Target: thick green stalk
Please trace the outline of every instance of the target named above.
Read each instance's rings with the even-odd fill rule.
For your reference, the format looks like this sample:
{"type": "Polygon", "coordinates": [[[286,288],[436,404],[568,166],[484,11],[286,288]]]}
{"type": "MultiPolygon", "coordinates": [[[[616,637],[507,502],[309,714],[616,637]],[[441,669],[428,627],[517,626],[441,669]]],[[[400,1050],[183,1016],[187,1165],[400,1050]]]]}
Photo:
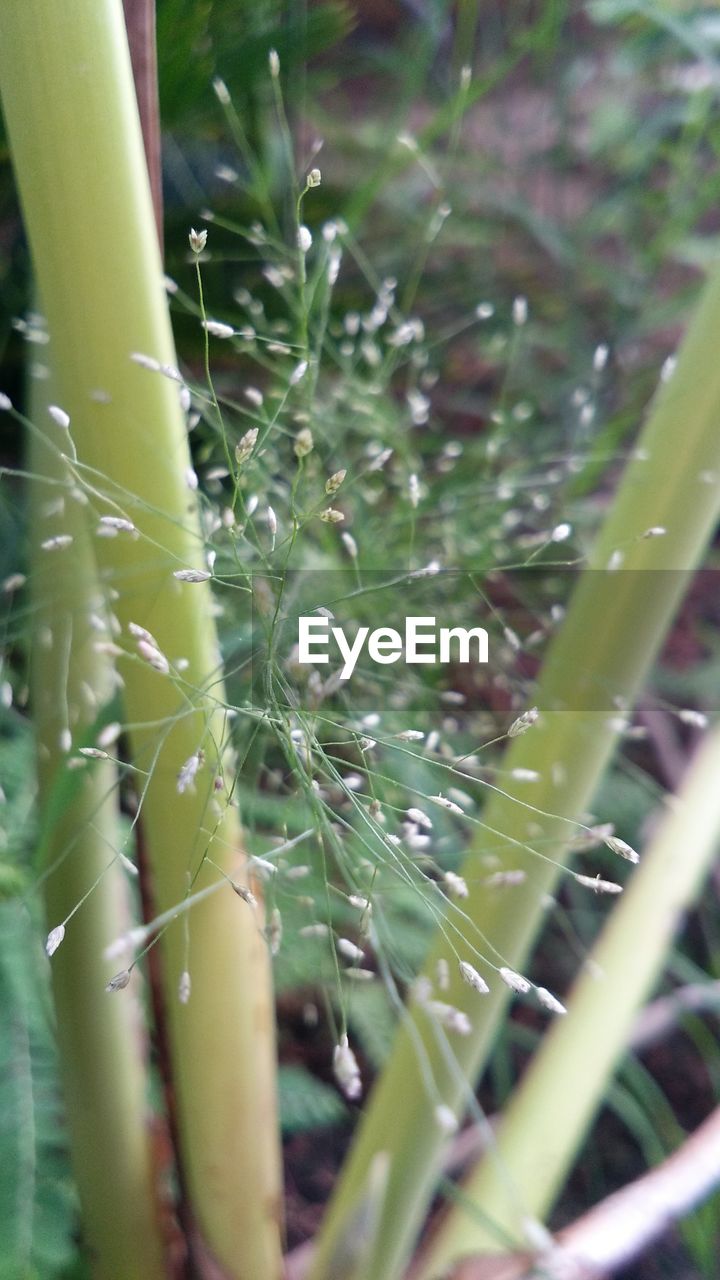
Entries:
{"type": "Polygon", "coordinates": [[[104,948],[128,926],[128,891],[119,865],[112,865],[119,838],[115,766],[105,762],[80,774],[70,771],[69,732],[76,747],[86,741],[100,709],[113,695],[110,669],[94,645],[99,637],[90,620],[99,610],[94,559],[84,508],[65,491],[66,473],[57,453],[62,431],[47,418],[48,382],[34,381],[29,413],[37,421],[45,420],[54,450],[35,434],[30,447],[30,470],[38,477],[33,489],[33,569],[30,582],[33,611],[32,698],[37,741],[44,865],[46,914],[51,929],[60,925],[97,881],[91,896],[68,923],[66,937],[51,960],[57,1034],[73,1167],[80,1196],[84,1238],[95,1275],[103,1280],[161,1280],[166,1274],[150,1151],[149,1103],[146,1094],[145,1047],[138,1001],[109,1001],[103,987],[116,968],[102,959],[104,948]],[[41,541],[59,534],[74,538],[73,558],[41,550],[41,541]],[[68,803],[52,805],[61,791],[73,794],[68,803]]]}
{"type": "MultiPolygon", "coordinates": [[[[59,7],[54,0],[0,1],[0,87],[28,235],[53,343],[61,405],[71,417],[70,434],[80,462],[71,470],[89,494],[88,520],[109,514],[132,520],[140,533],[96,540],[102,580],[120,624],[118,642],[128,655],[119,659],[134,764],[150,776],[138,786],[158,912],[182,900],[192,878],[198,889],[218,875],[205,858],[206,852],[233,877],[241,873],[242,856],[237,816],[214,785],[228,767],[217,646],[207,585],[177,582],[172,570],[201,565],[202,541],[195,493],[188,482],[189,452],[176,381],[134,364],[130,353],[140,352],[170,366],[175,360],[120,1],[71,0],[59,7]],[[146,628],[171,668],[159,671],[143,658],[129,622],[146,628]],[[178,771],[201,749],[205,758],[193,786],[178,794],[178,771]]],[[[228,890],[207,898],[190,915],[189,954],[182,922],[169,927],[163,939],[163,965],[184,1171],[201,1238],[228,1275],[262,1280],[279,1275],[279,1178],[274,1079],[274,1026],[268,957],[258,911],[228,890]],[[193,986],[188,1004],[178,1001],[178,981],[187,967],[193,986]]]]}
{"type": "Polygon", "coordinates": [[[469,1201],[482,1208],[482,1219],[455,1207],[435,1239],[417,1280],[431,1280],[460,1258],[474,1253],[501,1251],[498,1234],[482,1224],[491,1223],[519,1246],[526,1246],[522,1223],[529,1218],[543,1218],[556,1198],[619,1058],[624,1052],[635,1015],[657,979],[681,916],[693,900],[716,850],[720,828],[720,731],[716,730],[703,745],[678,796],[590,956],[590,962],[572,990],[566,1017],[558,1020],[547,1035],[505,1113],[496,1144],[463,1185],[469,1201]]]}
{"type": "MultiPolygon", "coordinates": [[[[661,390],[595,548],[589,569],[581,577],[564,623],[548,654],[536,694],[542,721],[510,745],[505,767],[538,770],[542,780],[521,795],[541,812],[531,811],[513,795],[492,794],[482,816],[489,830],[502,835],[501,864],[526,872],[525,882],[500,892],[484,889],[483,841],[471,852],[463,872],[471,891],[464,908],[487,940],[481,950],[491,961],[522,970],[560,870],[526,850],[527,843],[558,862],[565,860],[573,821],[587,809],[618,737],[616,697],[630,705],[658,651],[694,564],[700,559],[720,511],[720,366],[715,358],[716,335],[720,324],[720,274],[716,274],[705,292],[687,334],[673,377],[661,390]],[[616,551],[624,556],[621,569],[607,571],[616,551]],[[643,538],[648,529],[665,529],[664,534],[643,538]]],[[[413,1033],[403,1027],[365,1115],[321,1232],[312,1280],[331,1280],[341,1258],[347,1275],[354,1248],[352,1222],[364,1197],[371,1161],[379,1150],[390,1154],[390,1170],[383,1215],[370,1256],[358,1255],[355,1275],[365,1280],[395,1280],[408,1256],[436,1183],[445,1138],[432,1120],[432,1104],[440,1101],[457,1109],[468,1100],[466,1080],[473,1082],[486,1062],[510,992],[499,981],[491,982],[491,995],[481,998],[455,975],[447,1000],[466,1012],[474,1025],[472,1035],[453,1040],[454,1066],[447,1057],[427,1016],[418,1007],[412,1011],[413,1033]],[[421,1040],[437,1089],[429,1098],[419,1062],[417,1038],[421,1040]]],[[[438,958],[452,959],[446,941],[438,937],[425,970],[432,979],[438,958]]],[[[494,854],[498,852],[498,834],[488,836],[494,854]]]]}

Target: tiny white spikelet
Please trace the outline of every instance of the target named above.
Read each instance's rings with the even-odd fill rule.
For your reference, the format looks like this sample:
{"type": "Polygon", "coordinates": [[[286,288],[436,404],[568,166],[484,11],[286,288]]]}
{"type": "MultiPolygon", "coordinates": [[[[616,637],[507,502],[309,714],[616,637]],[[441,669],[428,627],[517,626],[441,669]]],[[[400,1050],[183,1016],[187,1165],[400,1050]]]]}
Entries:
{"type": "Polygon", "coordinates": [[[47,551],[62,550],[73,544],[73,535],[57,535],[44,540],[41,544],[41,549],[47,551]]]}
{"type": "Polygon", "coordinates": [[[113,976],[108,982],[105,989],[107,993],[112,993],[116,991],[124,989],[130,981],[131,973],[130,969],[125,969],[113,976]]]}
{"type": "Polygon", "coordinates": [[[298,229],[297,236],[297,246],[301,253],[307,254],[312,246],[312,236],[310,231],[305,225],[301,225],[298,229]]]}
{"type": "Polygon", "coordinates": [[[12,410],[12,402],[9,396],[4,393],[0,392],[0,411],[8,412],[12,410]]]}
{"type": "Polygon", "coordinates": [[[353,536],[345,530],[341,535],[343,543],[347,552],[351,559],[356,560],[358,556],[358,548],[357,543],[353,536]]]}
{"type": "Polygon", "coordinates": [[[274,957],[278,955],[282,942],[283,930],[281,913],[277,907],[274,907],[270,915],[270,919],[267,928],[267,933],[271,955],[274,957]]]}
{"type": "Polygon", "coordinates": [[[561,542],[567,540],[570,536],[572,532],[572,526],[568,523],[564,522],[558,525],[551,531],[551,540],[554,542],[561,542]]]}
{"type": "Polygon", "coordinates": [[[325,487],[325,492],[330,496],[337,492],[345,480],[347,473],[347,469],[340,469],[331,475],[326,482],[325,487]]]}
{"type": "Polygon", "coordinates": [[[662,526],[651,526],[641,535],[645,539],[651,539],[664,536],[667,534],[667,529],[662,526]]]}
{"type": "Polygon", "coordinates": [[[406,812],[408,819],[415,824],[428,830],[432,829],[433,825],[432,821],[428,815],[423,811],[415,807],[409,807],[406,812]]]}
{"type": "Polygon", "coordinates": [[[279,56],[276,50],[273,48],[269,50],[268,59],[269,70],[272,78],[277,79],[280,73],[280,61],[279,56]]]}
{"type": "Polygon", "coordinates": [[[536,723],[539,717],[539,712],[537,707],[532,707],[517,718],[510,726],[507,732],[507,736],[511,738],[519,736],[527,731],[530,727],[536,723]]]}
{"type": "Polygon", "coordinates": [[[325,523],[336,524],[343,522],[345,517],[343,513],[331,507],[328,507],[319,514],[319,519],[325,523]]]}
{"type": "Polygon", "coordinates": [[[452,1109],[448,1106],[444,1104],[438,1104],[434,1110],[434,1116],[437,1124],[443,1134],[451,1136],[457,1132],[458,1128],[458,1121],[452,1109]]]}
{"type": "Polygon", "coordinates": [[[189,240],[190,246],[194,253],[198,254],[202,252],[206,245],[208,233],[206,230],[197,231],[192,227],[189,233],[189,240]]]}
{"type": "Polygon", "coordinates": [[[460,805],[440,794],[432,796],[429,796],[428,799],[449,811],[455,814],[462,815],[464,812],[460,805]]]}
{"type": "Polygon", "coordinates": [[[231,100],[230,94],[226,84],[219,76],[213,77],[212,86],[218,101],[225,106],[230,104],[231,100]]]}
{"type": "Polygon", "coordinates": [[[347,938],[342,937],[337,939],[337,950],[348,959],[354,962],[361,962],[364,958],[364,954],[363,950],[347,938]]]}
{"type": "Polygon", "coordinates": [[[512,306],[512,316],[513,322],[516,327],[522,327],[527,322],[528,314],[528,307],[527,300],[524,296],[519,296],[514,299],[512,306]]]}
{"type": "Polygon", "coordinates": [[[276,514],[274,510],[271,506],[268,506],[266,510],[266,519],[270,532],[273,537],[276,535],[278,526],[276,514]]]}
{"type": "Polygon", "coordinates": [[[445,871],[443,878],[445,887],[449,895],[454,898],[463,899],[467,898],[469,894],[468,888],[464,878],[451,871],[445,871]]]}
{"type": "Polygon", "coordinates": [[[563,1015],[567,1013],[566,1007],[549,991],[543,987],[538,987],[536,990],[537,997],[541,1005],[549,1011],[559,1015],[563,1015]]]}
{"type": "Polygon", "coordinates": [[[708,718],[704,713],[691,708],[685,708],[677,712],[678,719],[683,723],[687,724],[695,728],[702,729],[707,728],[708,722],[708,718]]]}
{"type": "Polygon", "coordinates": [[[178,773],[176,789],[179,794],[183,794],[188,789],[193,786],[196,775],[203,761],[202,753],[196,752],[185,761],[178,773]]]}
{"type": "Polygon", "coordinates": [[[258,428],[252,428],[245,432],[235,448],[235,454],[237,465],[242,466],[252,453],[258,439],[259,432],[258,428]]]}
{"type": "Polygon", "coordinates": [[[118,517],[110,515],[105,515],[100,517],[100,525],[120,531],[132,533],[136,532],[136,528],[133,522],[123,517],[118,517]]]}
{"type": "Polygon", "coordinates": [[[511,770],[510,775],[514,780],[524,782],[535,782],[541,780],[541,775],[538,771],[519,767],[511,770]]]}
{"type": "Polygon", "coordinates": [[[198,481],[198,477],[195,471],[191,466],[185,469],[185,480],[188,488],[192,491],[197,491],[199,482],[198,481]]]}
{"type": "Polygon", "coordinates": [[[322,179],[322,175],[319,168],[312,168],[307,176],[307,184],[309,188],[317,188],[321,183],[322,179]]]}
{"type": "Polygon", "coordinates": [[[333,1057],[333,1071],[337,1082],[344,1095],[351,1101],[359,1098],[362,1090],[362,1086],[359,1068],[355,1055],[349,1045],[347,1036],[343,1035],[335,1047],[333,1057]]]}
{"type": "Polygon", "coordinates": [[[296,436],[293,448],[296,457],[303,458],[309,455],[313,451],[314,443],[312,433],[308,427],[303,427],[296,436]]]}
{"type": "Polygon", "coordinates": [[[395,738],[400,741],[422,741],[425,736],[424,732],[418,730],[408,729],[400,732],[394,735],[395,738]]]}
{"type": "Polygon", "coordinates": [[[178,999],[181,1004],[186,1005],[189,1001],[191,993],[191,979],[189,971],[185,970],[181,973],[178,985],[178,999]]]}
{"type": "Polygon", "coordinates": [[[420,1002],[424,1004],[429,1014],[435,1016],[446,1029],[467,1037],[472,1031],[472,1025],[467,1015],[462,1011],[442,1001],[429,1000],[420,1002]]]}
{"type": "Polygon", "coordinates": [[[61,924],[52,929],[47,936],[45,947],[46,953],[48,957],[52,957],[59,947],[64,939],[65,935],[65,926],[61,924]]]}
{"type": "Polygon", "coordinates": [[[329,929],[326,924],[318,922],[299,928],[299,936],[306,938],[323,938],[327,937],[329,933],[329,929]]]}
{"type": "Polygon", "coordinates": [[[202,321],[202,327],[211,335],[221,339],[227,339],[233,337],[235,332],[233,326],[222,322],[211,320],[202,321]]]}
{"type": "Polygon", "coordinates": [[[153,372],[160,372],[160,362],[156,359],[143,353],[137,352],[132,352],[130,358],[133,362],[146,369],[153,372]]]}
{"type": "Polygon", "coordinates": [[[626,842],[614,836],[606,836],[604,842],[607,847],[613,852],[624,859],[634,864],[639,863],[639,854],[626,842]]]}
{"type": "Polygon", "coordinates": [[[609,347],[605,344],[601,344],[596,347],[593,356],[593,368],[595,372],[600,372],[606,368],[609,353],[609,347]]]}
{"type": "Polygon", "coordinates": [[[487,984],[475,968],[467,962],[463,961],[459,961],[459,972],[464,982],[465,982],[480,994],[489,994],[489,988],[487,984]]]}
{"type": "Polygon", "coordinates": [[[139,639],[137,646],[140,656],[154,668],[163,674],[168,674],[169,670],[169,663],[167,659],[157,647],[143,639],[139,639]]]}
{"type": "Polygon", "coordinates": [[[173,576],[179,581],[190,583],[198,583],[208,581],[212,575],[206,571],[195,569],[174,570],[173,576]]]}
{"type": "Polygon", "coordinates": [[[525,994],[530,991],[532,985],[526,978],[514,971],[506,967],[501,967],[498,971],[502,980],[510,989],[519,994],[525,994]]]}
{"type": "Polygon", "coordinates": [[[290,376],[290,385],[293,386],[301,381],[307,371],[308,365],[308,361],[301,361],[296,366],[290,376]]]}
{"type": "Polygon", "coordinates": [[[48,406],[48,414],[58,426],[66,430],[70,427],[70,418],[66,411],[54,404],[48,406]]]}
{"type": "Polygon", "coordinates": [[[620,884],[602,879],[599,876],[595,877],[586,876],[579,873],[573,873],[575,879],[577,883],[599,894],[620,894],[623,890],[620,884]]]}
{"type": "Polygon", "coordinates": [[[111,759],[107,752],[94,747],[82,747],[78,749],[79,754],[92,759],[111,759]]]}

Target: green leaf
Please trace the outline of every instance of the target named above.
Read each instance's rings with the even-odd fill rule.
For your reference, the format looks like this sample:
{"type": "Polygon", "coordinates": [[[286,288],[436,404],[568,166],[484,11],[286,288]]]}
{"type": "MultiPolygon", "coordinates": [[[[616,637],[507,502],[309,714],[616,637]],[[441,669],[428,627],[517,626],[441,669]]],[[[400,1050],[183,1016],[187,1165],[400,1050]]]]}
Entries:
{"type": "Polygon", "coordinates": [[[0,903],[0,1238],[2,1245],[0,1280],[28,1280],[36,1275],[50,1280],[69,1264],[74,1255],[77,1209],[65,1138],[55,1051],[47,1013],[46,964],[38,946],[36,934],[24,907],[18,902],[0,903]]]}
{"type": "Polygon", "coordinates": [[[347,1116],[347,1109],[335,1089],[319,1080],[300,1066],[286,1065],[279,1068],[278,1079],[280,1114],[282,1132],[287,1135],[336,1124],[347,1116]]]}

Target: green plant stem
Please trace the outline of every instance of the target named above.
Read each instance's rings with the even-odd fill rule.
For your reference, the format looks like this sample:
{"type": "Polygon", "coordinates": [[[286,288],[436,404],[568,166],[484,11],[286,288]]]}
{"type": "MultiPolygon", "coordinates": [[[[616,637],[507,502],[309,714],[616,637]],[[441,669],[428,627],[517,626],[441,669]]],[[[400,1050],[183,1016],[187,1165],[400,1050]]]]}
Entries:
{"type": "MultiPolygon", "coordinates": [[[[236,879],[243,859],[236,813],[215,789],[215,779],[233,768],[224,746],[225,730],[216,638],[207,585],[177,583],[173,569],[200,566],[202,545],[196,500],[187,480],[190,458],[176,382],[132,363],[131,352],[142,352],[169,366],[175,363],[153,215],[120,2],[30,0],[22,5],[0,2],[0,86],[28,236],[53,342],[61,404],[69,413],[79,461],[74,473],[90,494],[89,520],[109,511],[133,520],[140,534],[96,541],[103,589],[119,592],[112,603],[128,658],[119,660],[134,764],[152,772],[142,796],[142,815],[158,913],[183,900],[190,880],[198,890],[218,875],[205,862],[205,853],[236,879]],[[182,674],[155,670],[139,656],[130,621],[148,629],[173,664],[184,659],[182,674]],[[177,776],[182,764],[202,746],[207,758],[194,789],[178,795],[177,776]]],[[[274,1076],[274,1025],[267,950],[258,915],[229,889],[202,901],[189,916],[189,962],[182,920],[162,935],[163,970],[184,1171],[200,1238],[228,1276],[266,1280],[279,1274],[279,1177],[274,1076]],[[187,966],[193,983],[189,1004],[178,1002],[178,979],[187,966]]]]}
{"type": "MultiPolygon", "coordinates": [[[[493,794],[482,816],[486,826],[506,837],[499,866],[525,871],[525,882],[499,893],[484,889],[483,843],[473,849],[462,872],[471,890],[464,910],[509,967],[522,970],[560,871],[526,850],[530,843],[559,862],[567,857],[572,821],[588,808],[618,737],[616,698],[630,706],[656,655],[695,564],[703,552],[720,511],[720,368],[714,353],[720,318],[720,274],[716,274],[705,290],[682,347],[673,378],[661,388],[592,555],[543,668],[536,699],[543,713],[540,723],[510,744],[505,767],[531,769],[542,775],[533,792],[534,811],[512,795],[493,794]],[[626,557],[619,572],[606,570],[616,550],[626,557]],[[643,538],[652,526],[666,529],[663,536],[643,538]]],[[[322,1229],[312,1271],[313,1280],[330,1280],[337,1258],[346,1254],[354,1216],[363,1198],[373,1157],[378,1150],[390,1153],[390,1169],[384,1213],[371,1254],[358,1254],[353,1280],[394,1280],[407,1258],[435,1186],[445,1140],[431,1113],[437,1100],[456,1109],[467,1105],[469,1087],[486,1063],[509,992],[498,980],[482,1000],[455,974],[445,999],[464,1011],[473,1022],[472,1034],[452,1042],[452,1062],[424,1012],[414,1008],[411,1027],[403,1025],[360,1128],[322,1229]],[[436,1096],[430,1099],[423,1080],[428,1067],[435,1078],[436,1096]],[[418,1059],[418,1039],[426,1056],[425,1073],[418,1059]]],[[[448,946],[441,936],[431,949],[425,972],[433,979],[438,958],[448,958],[448,946]]]]}
{"type": "MultiPolygon", "coordinates": [[[[163,1280],[166,1274],[150,1151],[150,1135],[141,1011],[133,995],[128,1002],[108,1000],[103,988],[115,969],[102,958],[104,949],[126,927],[130,906],[125,878],[114,858],[119,842],[115,767],[100,761],[85,771],[77,796],[54,820],[46,846],[45,904],[49,929],[63,923],[92,884],[98,882],[89,899],[68,924],[65,938],[51,962],[57,1033],[72,1161],[80,1198],[84,1239],[93,1262],[93,1274],[103,1280],[163,1280]]],[[[35,380],[32,384],[30,414],[36,421],[47,420],[49,441],[34,433],[30,449],[31,470],[39,478],[33,489],[33,571],[31,577],[34,620],[31,683],[38,748],[39,795],[43,809],[70,758],[60,739],[70,727],[75,745],[84,742],[100,707],[112,697],[111,673],[106,660],[93,647],[97,636],[88,619],[97,611],[97,577],[84,508],[67,495],[63,512],[46,513],[50,490],[43,480],[57,479],[61,494],[66,472],[57,451],[62,432],[46,416],[50,383],[35,380]],[[42,540],[61,533],[74,537],[73,559],[40,550],[42,540]],[[76,711],[69,726],[68,709],[76,711]]]]}
{"type": "MultiPolygon", "coordinates": [[[[677,799],[647,851],[624,896],[615,909],[569,999],[567,1016],[557,1021],[544,1040],[504,1116],[497,1142],[463,1186],[469,1201],[481,1207],[484,1218],[523,1246],[523,1222],[532,1217],[543,1218],[556,1198],[616,1064],[625,1049],[635,1016],[654,984],[683,912],[691,905],[714,854],[720,832],[720,731],[715,730],[702,746],[677,799]]],[[[434,1242],[417,1280],[431,1280],[464,1255],[497,1250],[497,1234],[491,1234],[477,1215],[468,1215],[459,1207],[453,1210],[434,1242]]]]}

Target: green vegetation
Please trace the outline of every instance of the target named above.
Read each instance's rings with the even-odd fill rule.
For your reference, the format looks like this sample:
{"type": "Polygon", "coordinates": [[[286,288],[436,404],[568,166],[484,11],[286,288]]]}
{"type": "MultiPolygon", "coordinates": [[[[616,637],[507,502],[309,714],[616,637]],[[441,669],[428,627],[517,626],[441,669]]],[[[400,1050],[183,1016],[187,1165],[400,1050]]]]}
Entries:
{"type": "MultiPolygon", "coordinates": [[[[157,1],[166,217],[160,258],[120,3],[0,0],[0,79],[7,153],[0,207],[6,238],[1,496],[3,637],[0,720],[4,847],[0,852],[3,1101],[0,1128],[0,1230],[8,1277],[279,1276],[282,1251],[312,1237],[311,1280],[401,1280],[414,1256],[423,1280],[446,1275],[463,1255],[522,1251],[547,1260],[550,1234],[675,1150],[708,1114],[720,1073],[711,999],[718,965],[717,911],[697,896],[718,839],[716,730],[718,659],[713,536],[720,508],[720,375],[714,353],[720,306],[714,214],[719,179],[715,25],[702,11],[626,2],[517,6],[428,3],[412,19],[334,1],[284,15],[275,3],[157,1]],[[403,628],[409,615],[488,632],[489,663],[383,664],[364,649],[349,681],[337,661],[302,663],[298,617],[345,629],[403,628]],[[637,1048],[643,1006],[659,986],[685,1009],[663,1024],[680,1056],[637,1048]],[[284,1214],[279,1142],[288,1168],[284,1214]],[[678,1080],[695,1082],[692,1108],[678,1080]]],[[[713,1276],[717,1212],[708,1181],[671,1239],[676,1274],[713,1276]]]]}

